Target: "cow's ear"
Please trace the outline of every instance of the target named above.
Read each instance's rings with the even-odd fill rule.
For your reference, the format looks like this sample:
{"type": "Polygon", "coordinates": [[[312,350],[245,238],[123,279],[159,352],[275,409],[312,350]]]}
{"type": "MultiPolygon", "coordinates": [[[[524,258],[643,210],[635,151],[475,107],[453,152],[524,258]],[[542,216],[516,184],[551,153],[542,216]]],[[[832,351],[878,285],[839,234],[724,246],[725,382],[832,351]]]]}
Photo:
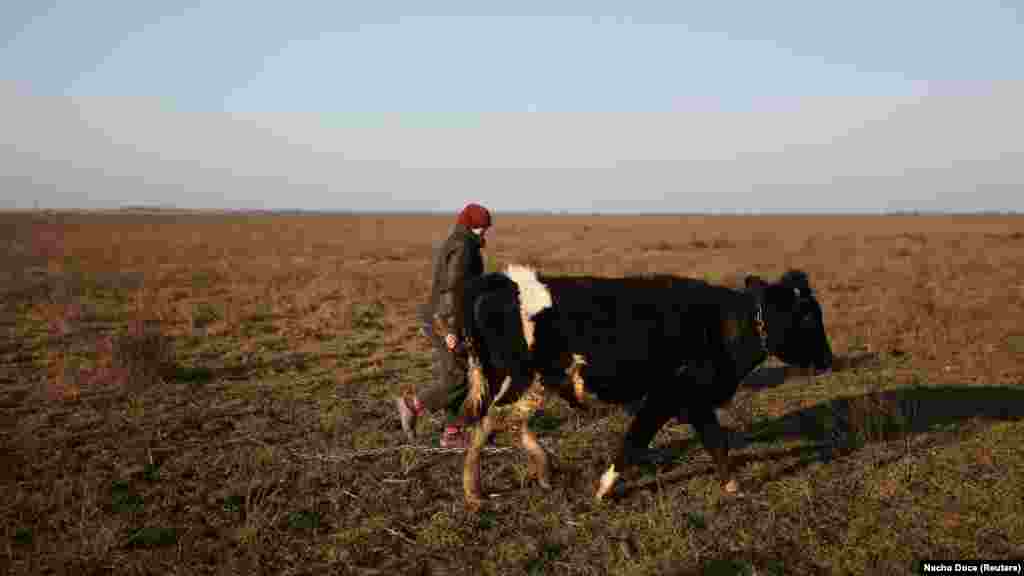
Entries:
{"type": "Polygon", "coordinates": [[[797,296],[810,296],[812,292],[806,272],[799,270],[788,270],[782,277],[780,281],[783,284],[792,288],[797,296]]]}

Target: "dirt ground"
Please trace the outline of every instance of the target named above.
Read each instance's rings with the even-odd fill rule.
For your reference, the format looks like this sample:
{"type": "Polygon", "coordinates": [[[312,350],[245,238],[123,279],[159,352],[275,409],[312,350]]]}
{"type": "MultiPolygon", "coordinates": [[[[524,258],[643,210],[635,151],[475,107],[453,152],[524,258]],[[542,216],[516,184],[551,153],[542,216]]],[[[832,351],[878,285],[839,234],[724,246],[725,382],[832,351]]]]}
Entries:
{"type": "Polygon", "coordinates": [[[504,431],[484,461],[484,489],[496,494],[479,514],[462,508],[460,455],[436,450],[440,421],[420,424],[420,444],[407,446],[388,398],[402,389],[429,383],[429,349],[417,332],[416,308],[428,294],[430,249],[446,235],[453,217],[409,215],[1,214],[0,313],[0,572],[16,574],[821,574],[913,573],[920,558],[1023,558],[1024,545],[1024,218],[1005,216],[496,216],[486,255],[490,269],[523,262],[550,274],[679,274],[733,285],[749,272],[772,278],[793,267],[807,271],[824,310],[827,331],[840,362],[834,373],[809,380],[770,364],[751,377],[722,418],[732,429],[744,498],[727,498],[718,491],[710,460],[687,425],[669,424],[652,443],[652,460],[631,476],[624,494],[604,506],[592,503],[594,484],[629,422],[621,407],[602,406],[580,413],[554,397],[534,423],[556,466],[552,491],[541,491],[528,476],[526,459],[504,431]]]}

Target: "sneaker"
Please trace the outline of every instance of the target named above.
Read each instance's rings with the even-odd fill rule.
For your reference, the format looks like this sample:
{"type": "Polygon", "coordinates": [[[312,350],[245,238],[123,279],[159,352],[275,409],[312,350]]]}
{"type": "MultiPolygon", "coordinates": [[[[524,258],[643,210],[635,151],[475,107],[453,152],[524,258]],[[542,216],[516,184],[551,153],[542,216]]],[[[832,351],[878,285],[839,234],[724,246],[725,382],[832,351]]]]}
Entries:
{"type": "Polygon", "coordinates": [[[423,407],[417,398],[399,397],[395,400],[402,428],[410,442],[415,441],[415,429],[418,416],[422,413],[423,407]]]}

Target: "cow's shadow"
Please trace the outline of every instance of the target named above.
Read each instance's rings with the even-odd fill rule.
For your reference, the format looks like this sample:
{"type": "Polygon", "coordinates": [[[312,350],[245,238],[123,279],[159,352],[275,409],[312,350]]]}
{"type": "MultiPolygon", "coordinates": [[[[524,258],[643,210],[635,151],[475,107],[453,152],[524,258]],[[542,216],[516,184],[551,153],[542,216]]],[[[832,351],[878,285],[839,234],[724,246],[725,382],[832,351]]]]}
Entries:
{"type": "Polygon", "coordinates": [[[964,385],[924,386],[874,392],[856,396],[837,398],[755,425],[746,439],[748,444],[769,443],[792,439],[801,439],[837,446],[850,445],[849,440],[860,438],[862,444],[894,440],[956,425],[971,419],[1003,421],[1024,419],[1024,387],[964,385]]]}
{"type": "MultiPolygon", "coordinates": [[[[756,391],[775,387],[783,384],[788,381],[797,381],[801,379],[810,377],[807,369],[786,365],[780,366],[763,366],[748,375],[741,383],[741,388],[756,391]]],[[[881,365],[881,357],[875,353],[862,353],[843,356],[838,354],[834,359],[831,373],[836,373],[854,370],[875,368],[881,365]]]]}
{"type": "MultiPolygon", "coordinates": [[[[774,419],[756,423],[744,438],[734,434],[730,440],[732,464],[735,470],[740,470],[750,463],[795,460],[781,467],[768,467],[752,481],[755,486],[795,474],[815,462],[824,463],[849,456],[871,445],[901,440],[913,440],[927,433],[929,446],[947,445],[960,441],[967,422],[981,426],[997,421],[1024,420],[1024,387],[1007,387],[968,385],[905,388],[881,391],[829,400],[774,419]],[[771,445],[797,442],[795,447],[778,448],[771,445]]],[[[649,473],[636,474],[619,496],[626,497],[639,490],[656,490],[698,475],[714,473],[711,460],[697,440],[692,438],[651,451],[652,458],[640,466],[649,473]],[[702,463],[699,467],[692,466],[695,457],[702,463]],[[657,480],[650,476],[657,469],[657,480]]]]}

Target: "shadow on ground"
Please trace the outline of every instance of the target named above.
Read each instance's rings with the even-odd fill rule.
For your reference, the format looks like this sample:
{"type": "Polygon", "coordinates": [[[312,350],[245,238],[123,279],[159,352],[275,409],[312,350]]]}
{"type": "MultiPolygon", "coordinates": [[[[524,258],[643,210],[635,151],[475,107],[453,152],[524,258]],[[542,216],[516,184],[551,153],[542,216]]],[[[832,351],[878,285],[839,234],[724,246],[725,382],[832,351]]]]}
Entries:
{"type": "MultiPolygon", "coordinates": [[[[1024,387],[1006,387],[967,385],[951,385],[936,387],[917,387],[881,391],[826,401],[777,418],[757,423],[745,438],[730,439],[731,449],[738,451],[761,445],[769,445],[755,452],[747,450],[731,455],[734,469],[740,469],[750,463],[775,461],[795,457],[796,461],[757,480],[759,484],[792,475],[816,462],[824,463],[856,453],[870,445],[914,438],[928,433],[930,445],[938,446],[956,443],[962,439],[966,430],[985,426],[986,422],[1024,420],[1024,387]],[[801,440],[798,446],[782,448],[770,445],[801,440]]],[[[650,462],[641,465],[641,470],[657,465],[660,486],[671,485],[696,475],[713,473],[710,457],[701,460],[705,463],[697,468],[687,464],[697,451],[704,455],[702,447],[695,437],[650,452],[650,462]]],[[[626,488],[620,496],[627,497],[636,491],[657,489],[653,479],[645,478],[626,488]]]]}
{"type": "Polygon", "coordinates": [[[867,443],[900,439],[910,434],[919,434],[959,424],[969,419],[1000,420],[1024,420],[1024,387],[1005,387],[966,385],[951,385],[936,387],[917,387],[883,391],[835,399],[788,414],[780,418],[756,425],[748,437],[748,442],[775,442],[787,439],[800,438],[812,441],[836,444],[844,437],[860,437],[867,443]]]}
{"type": "MultiPolygon", "coordinates": [[[[762,366],[746,377],[741,383],[741,387],[754,390],[758,390],[775,387],[787,382],[810,377],[807,369],[787,365],[785,366],[762,366]]],[[[860,369],[875,368],[881,366],[881,357],[875,353],[863,353],[861,354],[835,357],[831,373],[837,373],[860,369]]]]}

